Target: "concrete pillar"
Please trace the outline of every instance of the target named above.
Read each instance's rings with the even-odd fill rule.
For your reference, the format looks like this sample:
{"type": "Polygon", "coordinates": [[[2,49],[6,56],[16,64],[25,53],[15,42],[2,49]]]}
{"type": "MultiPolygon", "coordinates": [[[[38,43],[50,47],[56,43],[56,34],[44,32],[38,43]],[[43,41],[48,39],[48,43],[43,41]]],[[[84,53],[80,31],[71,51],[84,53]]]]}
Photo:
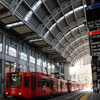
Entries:
{"type": "MultiPolygon", "coordinates": [[[[47,74],[49,74],[48,63],[49,63],[48,58],[47,56],[46,59],[47,71],[48,71],[47,74]]],[[[51,73],[50,74],[51,76],[51,73]]]]}
{"type": "Polygon", "coordinates": [[[69,64],[65,64],[64,69],[64,76],[65,80],[70,80],[70,73],[69,64]]]}
{"type": "Polygon", "coordinates": [[[5,87],[5,60],[3,60],[1,61],[2,65],[2,69],[1,80],[1,93],[2,97],[4,97],[5,87]]]}
{"type": "Polygon", "coordinates": [[[35,72],[37,72],[37,61],[38,53],[35,48],[35,72]]]}
{"type": "Polygon", "coordinates": [[[27,69],[27,72],[29,72],[29,61],[30,63],[29,59],[30,61],[29,49],[27,46],[27,67],[26,65],[27,69]]]}
{"type": "Polygon", "coordinates": [[[19,68],[19,43],[17,41],[17,45],[16,56],[16,68],[19,68]]]}
{"type": "Polygon", "coordinates": [[[41,71],[43,74],[43,64],[44,58],[42,54],[41,55],[41,71]]]}
{"type": "Polygon", "coordinates": [[[62,65],[60,63],[59,66],[59,70],[60,76],[59,75],[60,80],[62,77],[61,73],[62,75],[61,70],[62,65]]]}

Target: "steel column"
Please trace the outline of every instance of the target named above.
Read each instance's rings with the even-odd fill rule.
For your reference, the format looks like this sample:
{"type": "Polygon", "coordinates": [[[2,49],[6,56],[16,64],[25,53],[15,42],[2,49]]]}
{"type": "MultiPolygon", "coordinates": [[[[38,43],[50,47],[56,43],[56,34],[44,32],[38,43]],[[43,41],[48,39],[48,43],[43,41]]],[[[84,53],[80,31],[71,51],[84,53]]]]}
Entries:
{"type": "Polygon", "coordinates": [[[5,50],[6,46],[5,39],[5,35],[3,35],[3,42],[2,55],[1,65],[2,67],[1,80],[1,91],[2,97],[4,97],[5,87],[5,52],[6,48],[5,50]]]}

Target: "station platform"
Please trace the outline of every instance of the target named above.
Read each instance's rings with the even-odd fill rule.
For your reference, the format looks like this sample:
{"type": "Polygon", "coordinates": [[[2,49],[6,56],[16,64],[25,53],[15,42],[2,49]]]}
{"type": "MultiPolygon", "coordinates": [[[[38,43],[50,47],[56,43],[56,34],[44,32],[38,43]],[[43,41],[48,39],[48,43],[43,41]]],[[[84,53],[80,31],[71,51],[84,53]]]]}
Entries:
{"type": "MultiPolygon", "coordinates": [[[[75,91],[77,92],[68,93],[61,95],[49,98],[45,98],[45,99],[44,98],[39,100],[99,100],[100,100],[100,93],[94,93],[91,91],[75,91]]],[[[19,98],[15,99],[15,98],[9,99],[5,98],[1,98],[1,94],[0,96],[0,100],[23,100],[21,99],[17,99],[19,98]]],[[[33,100],[35,99],[30,99],[33,100]]]]}
{"type": "Polygon", "coordinates": [[[91,93],[86,100],[100,100],[100,93],[91,93]]]}

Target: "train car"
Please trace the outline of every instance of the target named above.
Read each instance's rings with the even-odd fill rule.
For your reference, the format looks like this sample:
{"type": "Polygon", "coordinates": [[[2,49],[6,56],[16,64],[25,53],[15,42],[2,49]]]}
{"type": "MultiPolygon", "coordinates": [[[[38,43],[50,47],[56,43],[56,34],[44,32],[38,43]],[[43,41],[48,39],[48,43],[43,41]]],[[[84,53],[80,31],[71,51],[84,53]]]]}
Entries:
{"type": "Polygon", "coordinates": [[[78,90],[80,90],[80,82],[74,82],[76,83],[75,88],[76,92],[78,90]]]}
{"type": "Polygon", "coordinates": [[[31,96],[32,94],[31,95],[32,89],[30,91],[31,85],[30,81],[31,81],[32,74],[26,73],[7,73],[6,78],[6,90],[5,95],[8,96],[20,97],[31,98],[31,96]]]}
{"type": "Polygon", "coordinates": [[[76,83],[72,81],[68,81],[68,92],[71,92],[75,91],[75,85],[76,83]]]}
{"type": "Polygon", "coordinates": [[[82,89],[84,89],[84,84],[83,84],[79,82],[72,81],[68,81],[68,92],[71,92],[76,91],[82,89]]]}
{"type": "Polygon", "coordinates": [[[65,93],[68,92],[67,85],[67,81],[68,80],[58,79],[58,94],[60,94],[60,95],[65,93]]]}
{"type": "Polygon", "coordinates": [[[67,81],[66,80],[62,80],[62,93],[64,93],[68,92],[67,85],[67,81]]]}
{"type": "Polygon", "coordinates": [[[58,87],[57,89],[58,85],[58,82],[56,78],[49,78],[50,82],[50,86],[51,92],[50,94],[53,96],[57,94],[58,92],[58,87]]]}
{"type": "Polygon", "coordinates": [[[80,90],[84,89],[84,84],[82,83],[80,83],[80,90]]]}
{"type": "Polygon", "coordinates": [[[61,79],[59,79],[57,80],[58,84],[57,91],[58,89],[58,94],[61,94],[62,92],[62,83],[61,79]]]}
{"type": "Polygon", "coordinates": [[[7,73],[6,78],[6,86],[5,95],[6,97],[11,96],[16,97],[31,98],[37,98],[51,96],[51,95],[53,96],[57,94],[63,94],[68,91],[68,92],[72,92],[81,89],[79,88],[83,88],[84,86],[77,82],[77,83],[72,81],[68,81],[61,79],[52,78],[44,74],[37,72],[38,73],[22,72],[14,72],[10,73],[7,73]]]}
{"type": "Polygon", "coordinates": [[[18,73],[7,73],[6,78],[6,90],[5,95],[7,96],[20,97],[29,98],[40,97],[47,96],[51,94],[50,81],[48,77],[40,73],[31,73],[25,72],[22,72],[18,73]]]}
{"type": "Polygon", "coordinates": [[[84,89],[84,84],[82,84],[82,89],[84,89]]]}
{"type": "MultiPolygon", "coordinates": [[[[52,86],[49,86],[53,84],[50,84],[50,80],[51,81],[47,76],[42,74],[43,73],[37,73],[32,75],[36,77],[36,87],[35,92],[31,93],[33,94],[32,97],[38,97],[49,96],[51,93],[51,88],[50,87],[52,86]]],[[[34,86],[34,85],[33,84],[33,86],[34,86]]]]}

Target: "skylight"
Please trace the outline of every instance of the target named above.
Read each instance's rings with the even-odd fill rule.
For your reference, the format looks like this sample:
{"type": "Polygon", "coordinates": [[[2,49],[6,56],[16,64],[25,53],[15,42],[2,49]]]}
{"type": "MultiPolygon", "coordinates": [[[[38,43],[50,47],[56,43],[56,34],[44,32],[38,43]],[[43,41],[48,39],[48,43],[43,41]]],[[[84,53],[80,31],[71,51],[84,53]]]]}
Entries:
{"type": "Polygon", "coordinates": [[[74,28],[70,31],[67,33],[66,32],[65,38],[67,36],[72,32],[78,29],[79,28],[84,27],[86,25],[82,24],[81,25],[74,28]]]}
{"type": "Polygon", "coordinates": [[[30,10],[27,14],[24,19],[26,22],[29,20],[33,13],[33,12],[37,12],[36,11],[42,3],[42,2],[43,1],[39,0],[33,5],[32,10],[30,10]]]}
{"type": "MultiPolygon", "coordinates": [[[[79,38],[72,42],[69,46],[81,39],[87,37],[88,37],[88,35],[84,35],[86,36],[83,36],[79,38]]],[[[64,51],[68,48],[67,46],[66,49],[64,51]]]]}
{"type": "Polygon", "coordinates": [[[15,23],[7,24],[6,27],[9,28],[21,25],[25,24],[22,22],[17,22],[15,23]]]}
{"type": "Polygon", "coordinates": [[[35,12],[37,9],[42,3],[42,1],[40,0],[39,1],[38,0],[32,8],[33,11],[35,12]]]}
{"type": "Polygon", "coordinates": [[[50,28],[49,30],[51,31],[56,25],[56,23],[54,23],[50,28]]]}
{"type": "MultiPolygon", "coordinates": [[[[58,25],[64,18],[64,16],[67,17],[73,13],[77,11],[86,7],[86,5],[82,6],[81,6],[69,12],[62,17],[57,20],[58,25]]],[[[71,31],[66,34],[66,35],[71,34],[69,33],[75,30],[80,27],[84,26],[84,24],[81,25],[75,28],[71,31]]],[[[50,28],[49,30],[51,31],[56,25],[56,23],[54,23],[50,28]]],[[[45,38],[47,36],[48,32],[47,31],[44,37],[45,38]]]]}
{"type": "Polygon", "coordinates": [[[24,20],[27,22],[32,15],[33,12],[31,11],[30,10],[26,16],[25,16],[24,20]]]}
{"type": "Polygon", "coordinates": [[[65,17],[67,17],[73,13],[77,11],[86,7],[86,5],[82,6],[81,6],[73,10],[72,10],[64,15],[64,16],[59,19],[57,21],[58,24],[62,19],[63,21],[65,15],[65,17]]]}
{"type": "Polygon", "coordinates": [[[48,32],[50,31],[47,31],[44,36],[45,39],[48,35],[50,33],[48,32]]]}
{"type": "Polygon", "coordinates": [[[33,42],[41,41],[43,39],[36,39],[32,40],[29,40],[30,43],[33,42]]]}

